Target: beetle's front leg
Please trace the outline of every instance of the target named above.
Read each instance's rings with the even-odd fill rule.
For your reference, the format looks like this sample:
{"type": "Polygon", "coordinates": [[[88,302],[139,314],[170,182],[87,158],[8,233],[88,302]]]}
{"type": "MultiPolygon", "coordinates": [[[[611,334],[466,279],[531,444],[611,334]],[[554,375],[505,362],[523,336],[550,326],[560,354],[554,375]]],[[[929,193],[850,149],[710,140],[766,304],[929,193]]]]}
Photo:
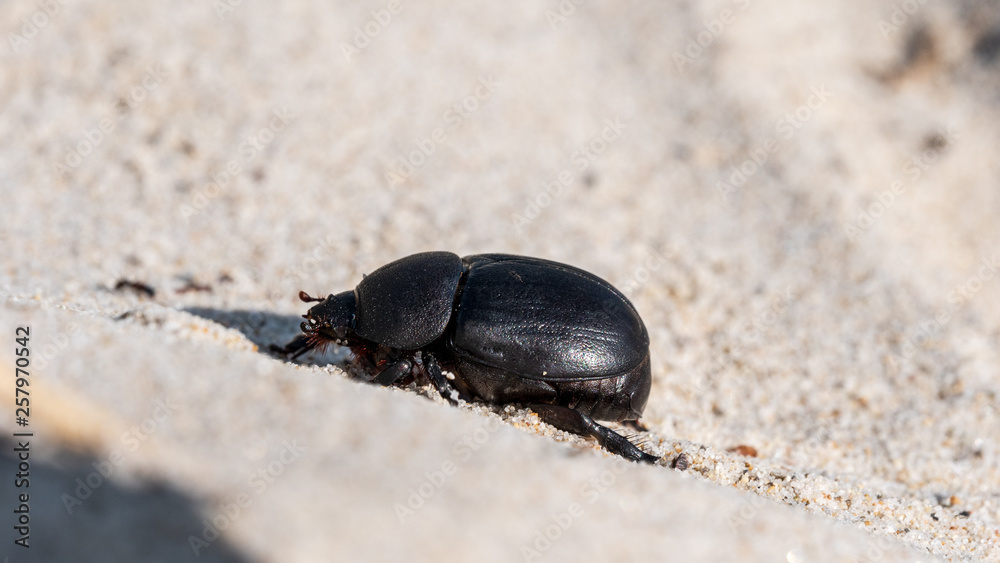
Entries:
{"type": "Polygon", "coordinates": [[[270,344],[269,349],[272,353],[284,355],[289,360],[293,359],[315,347],[310,342],[309,335],[300,333],[284,346],[278,346],[275,344],[270,344]]]}
{"type": "Polygon", "coordinates": [[[593,436],[601,446],[609,451],[632,461],[645,461],[653,464],[660,459],[642,451],[624,437],[610,429],[597,423],[590,417],[578,411],[560,405],[540,404],[533,404],[528,407],[538,414],[543,421],[565,431],[584,436],[593,436]]]}
{"type": "MultiPolygon", "coordinates": [[[[423,367],[429,378],[443,398],[457,406],[457,401],[452,395],[453,387],[443,373],[436,359],[431,354],[424,354],[423,367]]],[[[401,359],[388,367],[369,381],[384,386],[391,385],[412,372],[413,362],[408,359],[401,359]]]]}
{"type": "MultiPolygon", "coordinates": [[[[424,363],[425,369],[430,379],[437,389],[440,395],[453,405],[457,405],[458,401],[452,396],[452,392],[457,390],[454,386],[449,383],[435,357],[425,353],[424,356],[424,363]]],[[[460,398],[467,399],[459,394],[460,398]]]]}

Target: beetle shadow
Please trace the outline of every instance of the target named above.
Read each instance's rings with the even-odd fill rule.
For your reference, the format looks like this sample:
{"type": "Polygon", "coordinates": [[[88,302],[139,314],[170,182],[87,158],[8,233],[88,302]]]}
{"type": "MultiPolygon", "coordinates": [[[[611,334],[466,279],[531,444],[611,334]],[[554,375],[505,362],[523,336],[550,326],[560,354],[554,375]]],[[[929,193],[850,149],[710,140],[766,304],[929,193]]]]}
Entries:
{"type": "MultiPolygon", "coordinates": [[[[287,361],[291,361],[269,350],[271,345],[283,346],[301,332],[300,325],[303,320],[302,316],[277,314],[258,310],[228,310],[200,307],[189,307],[181,309],[188,313],[217,323],[225,327],[239,331],[258,348],[259,353],[287,361]]],[[[342,366],[348,362],[350,353],[348,348],[330,344],[325,351],[314,350],[303,354],[293,361],[298,364],[323,366],[332,364],[342,366]]]]}

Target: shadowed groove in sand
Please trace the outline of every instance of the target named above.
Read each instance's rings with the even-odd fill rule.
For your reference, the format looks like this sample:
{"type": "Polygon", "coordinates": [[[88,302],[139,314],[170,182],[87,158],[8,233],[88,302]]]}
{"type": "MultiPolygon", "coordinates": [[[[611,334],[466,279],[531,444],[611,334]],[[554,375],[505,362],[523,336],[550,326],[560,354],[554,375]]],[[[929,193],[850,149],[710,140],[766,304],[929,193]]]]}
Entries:
{"type": "MultiPolygon", "coordinates": [[[[190,307],[181,309],[188,313],[217,323],[225,327],[239,331],[249,340],[257,346],[259,352],[266,355],[272,355],[269,349],[270,344],[283,345],[300,332],[299,324],[304,320],[299,315],[285,315],[256,310],[229,310],[200,307],[190,307]]],[[[349,349],[331,345],[324,353],[314,352],[301,356],[297,362],[314,365],[343,364],[348,359],[349,349]]]]}
{"type": "MultiPolygon", "coordinates": [[[[241,563],[252,561],[252,557],[229,544],[224,533],[196,556],[189,543],[189,535],[201,536],[204,526],[203,519],[213,511],[170,484],[153,480],[127,486],[120,483],[113,474],[103,478],[93,464],[108,461],[62,451],[51,460],[32,456],[30,471],[30,524],[29,550],[9,544],[5,551],[16,561],[77,561],[82,563],[116,561],[174,562],[185,561],[241,563]],[[72,514],[67,510],[64,495],[78,496],[84,497],[79,503],[71,502],[72,514]]],[[[4,437],[0,442],[3,453],[0,457],[0,472],[5,475],[15,475],[18,461],[9,454],[16,445],[4,437]]],[[[0,489],[4,507],[15,507],[15,494],[26,490],[5,486],[0,489]]],[[[5,509],[0,523],[13,537],[14,513],[5,509]]]]}

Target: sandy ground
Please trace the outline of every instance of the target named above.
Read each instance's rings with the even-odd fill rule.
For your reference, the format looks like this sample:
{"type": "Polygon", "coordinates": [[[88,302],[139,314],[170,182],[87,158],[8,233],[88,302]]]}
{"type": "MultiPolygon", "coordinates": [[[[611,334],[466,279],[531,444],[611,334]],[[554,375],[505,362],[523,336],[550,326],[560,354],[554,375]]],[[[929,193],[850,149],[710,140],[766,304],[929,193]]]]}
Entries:
{"type": "Polygon", "coordinates": [[[2,119],[0,258],[0,402],[3,551],[11,561],[447,561],[1000,561],[1000,261],[1000,127],[1000,7],[990,1],[700,2],[307,3],[69,1],[0,3],[2,119]],[[266,347],[295,335],[304,306],[294,296],[346,290],[388,260],[431,249],[525,254],[571,263],[609,279],[633,300],[650,331],[654,382],[639,439],[663,460],[656,466],[627,464],[587,441],[544,426],[527,410],[447,405],[431,389],[381,389],[347,378],[340,350],[293,365],[268,355],[266,347]],[[15,330],[30,326],[30,423],[15,425],[15,330]],[[30,549],[15,545],[16,494],[29,493],[30,549]],[[30,487],[16,488],[18,431],[30,431],[30,487]]]}

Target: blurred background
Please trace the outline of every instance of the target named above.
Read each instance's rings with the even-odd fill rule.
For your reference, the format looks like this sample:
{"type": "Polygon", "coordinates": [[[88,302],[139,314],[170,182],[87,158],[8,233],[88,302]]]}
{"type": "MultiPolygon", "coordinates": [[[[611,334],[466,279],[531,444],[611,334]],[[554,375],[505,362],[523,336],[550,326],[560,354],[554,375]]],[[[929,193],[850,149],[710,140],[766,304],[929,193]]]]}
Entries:
{"type": "MultiPolygon", "coordinates": [[[[13,545],[15,438],[4,441],[1,495],[9,560],[224,560],[231,561],[664,559],[775,561],[1000,560],[1000,414],[997,410],[1000,317],[1000,4],[992,0],[797,2],[766,0],[634,2],[258,2],[215,0],[162,3],[40,0],[0,2],[0,58],[3,335],[32,326],[31,550],[13,545]],[[343,377],[340,352],[298,368],[265,354],[267,344],[292,337],[304,308],[295,295],[340,292],[390,260],[424,250],[526,254],[573,264],[611,281],[634,302],[651,333],[654,385],[644,419],[646,447],[665,458],[662,467],[625,466],[587,441],[544,428],[523,411],[445,407],[412,390],[376,390],[343,377]],[[682,453],[689,468],[671,469],[682,453]]],[[[15,432],[13,383],[0,387],[3,434],[15,432]]],[[[14,342],[0,348],[4,381],[14,381],[14,342]]]]}

